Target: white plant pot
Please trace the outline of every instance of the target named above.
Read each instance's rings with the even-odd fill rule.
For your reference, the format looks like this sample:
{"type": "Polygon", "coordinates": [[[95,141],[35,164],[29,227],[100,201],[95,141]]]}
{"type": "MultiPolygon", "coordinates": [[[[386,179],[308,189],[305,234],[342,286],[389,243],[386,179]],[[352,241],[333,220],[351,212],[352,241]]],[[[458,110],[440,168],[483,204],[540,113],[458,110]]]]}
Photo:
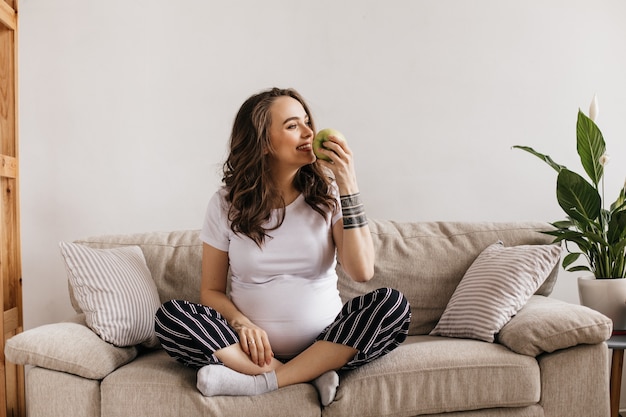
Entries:
{"type": "Polygon", "coordinates": [[[626,330],[626,278],[612,279],[597,279],[591,275],[578,278],[578,286],[580,303],[605,315],[613,321],[613,330],[626,330]]]}

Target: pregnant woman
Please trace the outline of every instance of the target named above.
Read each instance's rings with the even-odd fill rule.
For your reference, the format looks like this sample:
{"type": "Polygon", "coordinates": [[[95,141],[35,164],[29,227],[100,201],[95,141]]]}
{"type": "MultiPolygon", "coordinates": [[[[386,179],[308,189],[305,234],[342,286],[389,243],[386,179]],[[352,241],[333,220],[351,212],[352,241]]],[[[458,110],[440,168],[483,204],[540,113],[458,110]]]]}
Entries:
{"type": "Polygon", "coordinates": [[[410,309],[405,297],[395,289],[381,288],[342,304],[337,287],[337,261],[351,279],[361,283],[372,279],[374,272],[374,248],[356,179],[352,153],[344,138],[331,136],[320,151],[328,160],[318,159],[313,151],[314,125],[307,103],[295,90],[274,88],[254,95],[244,102],[235,118],[230,140],[230,151],[223,170],[223,185],[210,199],[200,237],[203,242],[201,304],[180,300],[167,301],[157,312],[155,326],[162,345],[171,356],[185,365],[197,368],[197,387],[203,395],[257,395],[296,383],[313,382],[324,406],[333,401],[339,382],[337,371],[355,369],[395,349],[406,337],[410,319],[410,309]]]}

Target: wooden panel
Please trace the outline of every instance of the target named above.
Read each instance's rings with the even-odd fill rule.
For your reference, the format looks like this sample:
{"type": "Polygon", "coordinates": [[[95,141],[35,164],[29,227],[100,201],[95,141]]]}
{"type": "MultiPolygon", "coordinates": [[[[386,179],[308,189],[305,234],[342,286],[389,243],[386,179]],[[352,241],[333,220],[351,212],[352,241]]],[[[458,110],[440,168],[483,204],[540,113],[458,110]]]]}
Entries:
{"type": "Polygon", "coordinates": [[[0,177],[17,178],[17,160],[16,158],[4,155],[0,155],[0,177]]]}
{"type": "Polygon", "coordinates": [[[19,314],[18,309],[15,307],[5,311],[3,319],[4,321],[4,326],[5,332],[9,333],[14,333],[21,328],[19,321],[19,314]]]}
{"type": "Polygon", "coordinates": [[[23,379],[23,368],[5,361],[4,352],[4,343],[9,338],[22,330],[21,305],[21,271],[19,245],[19,228],[17,194],[17,178],[0,178],[0,223],[3,227],[0,231],[0,274],[1,280],[0,291],[3,308],[3,315],[0,321],[0,333],[2,337],[2,348],[0,352],[0,357],[2,368],[2,378],[0,378],[0,400],[4,406],[0,408],[0,416],[23,416],[23,385],[19,385],[23,379]]]}
{"type": "Polygon", "coordinates": [[[0,154],[13,157],[17,157],[16,122],[15,118],[16,114],[15,85],[14,32],[6,27],[0,25],[0,136],[1,140],[0,149],[0,154]]]}
{"type": "MultiPolygon", "coordinates": [[[[18,366],[9,362],[5,362],[5,366],[6,400],[6,416],[17,416],[24,415],[23,401],[21,388],[24,381],[24,371],[22,366],[18,366]]],[[[20,321],[20,314],[18,308],[15,307],[4,312],[4,324],[5,340],[15,335],[23,330],[20,321]]]]}
{"type": "Polygon", "coordinates": [[[25,416],[24,373],[23,367],[5,361],[4,352],[4,345],[7,339],[23,331],[21,264],[19,218],[19,166],[17,120],[17,81],[16,60],[17,0],[0,0],[0,228],[0,299],[2,303],[0,322],[0,416],[25,416]]]}
{"type": "MultiPolygon", "coordinates": [[[[8,178],[1,178],[0,183],[2,193],[1,200],[2,209],[0,215],[0,219],[2,222],[2,229],[0,233],[0,271],[2,276],[3,304],[3,311],[7,311],[17,306],[17,294],[16,285],[21,280],[20,271],[19,253],[16,249],[19,244],[18,236],[17,199],[16,180],[8,178]]],[[[3,329],[3,334],[7,333],[7,329],[3,329]]]]}
{"type": "Polygon", "coordinates": [[[14,6],[9,4],[5,1],[0,1],[0,23],[12,30],[16,30],[17,24],[17,15],[14,6]]]}

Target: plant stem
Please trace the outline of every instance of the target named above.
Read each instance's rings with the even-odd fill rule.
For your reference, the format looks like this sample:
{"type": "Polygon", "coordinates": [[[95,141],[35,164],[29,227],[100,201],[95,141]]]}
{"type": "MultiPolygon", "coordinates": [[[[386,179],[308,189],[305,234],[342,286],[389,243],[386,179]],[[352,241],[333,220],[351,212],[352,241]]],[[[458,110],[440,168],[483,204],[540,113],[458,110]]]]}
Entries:
{"type": "Polygon", "coordinates": [[[618,273],[615,278],[622,278],[626,277],[626,250],[625,250],[620,254],[618,254],[618,260],[616,270],[618,273]]]}
{"type": "Polygon", "coordinates": [[[603,174],[601,178],[602,194],[602,199],[601,197],[602,205],[602,209],[604,212],[605,208],[605,185],[604,176],[603,174]]]}

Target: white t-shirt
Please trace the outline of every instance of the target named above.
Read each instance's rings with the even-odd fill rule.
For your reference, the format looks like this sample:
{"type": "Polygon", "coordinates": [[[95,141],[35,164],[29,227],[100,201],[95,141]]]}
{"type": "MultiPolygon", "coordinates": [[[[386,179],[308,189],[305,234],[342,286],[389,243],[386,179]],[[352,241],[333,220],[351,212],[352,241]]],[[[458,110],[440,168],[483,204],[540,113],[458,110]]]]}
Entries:
{"type": "MultiPolygon", "coordinates": [[[[274,354],[280,358],[291,358],[307,348],[322,331],[331,323],[342,308],[342,304],[337,287],[335,246],[332,237],[332,225],[342,217],[339,209],[325,219],[306,203],[302,194],[286,208],[284,222],[279,228],[269,232],[261,248],[251,239],[243,235],[232,233],[228,219],[228,204],[225,200],[226,191],[222,188],[214,194],[209,203],[200,237],[202,241],[229,254],[231,277],[231,299],[240,311],[256,324],[267,332],[274,354]]],[[[275,209],[268,224],[275,224],[279,211],[275,209]]]]}

